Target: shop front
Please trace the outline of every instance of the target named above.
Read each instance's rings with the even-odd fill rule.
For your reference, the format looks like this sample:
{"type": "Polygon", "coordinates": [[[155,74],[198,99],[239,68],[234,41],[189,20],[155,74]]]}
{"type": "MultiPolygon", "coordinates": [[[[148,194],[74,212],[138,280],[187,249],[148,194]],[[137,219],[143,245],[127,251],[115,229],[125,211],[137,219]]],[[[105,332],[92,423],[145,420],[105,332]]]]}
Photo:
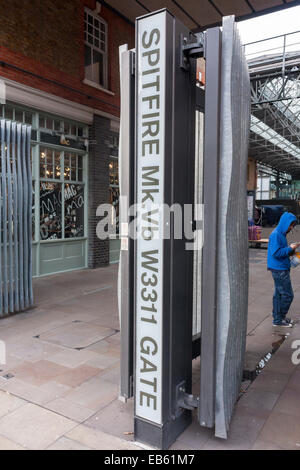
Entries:
{"type": "Polygon", "coordinates": [[[32,109],[18,106],[8,102],[2,106],[2,117],[6,119],[20,123],[25,123],[32,126],[31,141],[32,182],[33,188],[32,215],[33,276],[37,277],[64,271],[86,268],[88,256],[88,216],[87,207],[88,185],[88,126],[56,116],[42,113],[32,109]]]}

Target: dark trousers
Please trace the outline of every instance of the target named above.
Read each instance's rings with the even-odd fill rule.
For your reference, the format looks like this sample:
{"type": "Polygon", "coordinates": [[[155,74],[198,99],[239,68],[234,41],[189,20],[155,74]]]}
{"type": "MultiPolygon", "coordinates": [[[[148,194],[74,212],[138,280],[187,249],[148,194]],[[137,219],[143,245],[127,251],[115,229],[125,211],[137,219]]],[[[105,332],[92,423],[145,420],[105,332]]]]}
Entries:
{"type": "Polygon", "coordinates": [[[273,312],[274,324],[280,324],[282,320],[284,320],[288,312],[294,297],[290,276],[290,272],[287,270],[274,271],[276,270],[272,271],[271,270],[274,281],[275,289],[273,299],[273,312]]]}

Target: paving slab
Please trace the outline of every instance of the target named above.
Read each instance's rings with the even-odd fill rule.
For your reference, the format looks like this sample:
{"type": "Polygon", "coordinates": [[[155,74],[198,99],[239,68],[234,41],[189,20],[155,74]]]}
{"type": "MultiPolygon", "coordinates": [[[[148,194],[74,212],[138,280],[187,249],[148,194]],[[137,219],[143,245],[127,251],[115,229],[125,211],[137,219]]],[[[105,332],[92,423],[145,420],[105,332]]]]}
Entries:
{"type": "Polygon", "coordinates": [[[286,450],[300,450],[300,421],[298,416],[293,416],[289,414],[274,412],[270,416],[262,430],[258,438],[266,441],[271,442],[286,450]]]}
{"type": "Polygon", "coordinates": [[[1,391],[0,394],[0,418],[22,406],[23,406],[27,403],[26,401],[12,395],[8,393],[1,391]]]}
{"type": "Polygon", "coordinates": [[[41,450],[46,448],[77,425],[72,421],[40,407],[32,404],[27,404],[0,419],[0,434],[10,440],[28,449],[35,450],[41,450]]]}
{"type": "Polygon", "coordinates": [[[288,382],[287,387],[290,389],[298,391],[299,394],[300,392],[300,372],[299,368],[295,370],[291,376],[288,382]]]}
{"type": "Polygon", "coordinates": [[[271,412],[275,406],[281,394],[277,394],[272,391],[266,391],[259,389],[253,389],[251,386],[244,395],[239,401],[238,405],[238,409],[243,408],[247,413],[255,415],[264,418],[268,417],[271,412]]]}
{"type": "Polygon", "coordinates": [[[283,450],[285,450],[272,442],[263,441],[265,440],[258,439],[255,443],[252,448],[252,450],[262,451],[262,450],[266,451],[283,450]]]}
{"type": "Polygon", "coordinates": [[[0,451],[15,451],[26,450],[25,448],[8,439],[3,436],[0,435],[0,451]]]}
{"type": "Polygon", "coordinates": [[[58,398],[44,405],[44,407],[54,412],[63,416],[79,423],[81,423],[85,421],[93,415],[95,414],[95,411],[89,409],[72,402],[65,398],[58,398]]]}
{"type": "MultiPolygon", "coordinates": [[[[126,404],[119,402],[119,375],[120,341],[117,305],[117,265],[103,269],[68,273],[34,280],[38,308],[26,313],[0,321],[0,338],[6,341],[8,350],[7,364],[1,368],[0,379],[0,444],[0,449],[11,446],[57,450],[116,449],[133,449],[133,400],[126,404]],[[70,347],[87,344],[96,337],[96,342],[79,351],[70,347]],[[29,443],[14,438],[28,433],[29,443]],[[8,372],[17,374],[12,379],[6,380],[2,377],[8,372]],[[54,335],[44,341],[34,335],[54,335]],[[101,338],[108,330],[113,332],[113,336],[101,338]],[[31,432],[30,415],[36,429],[31,432]]],[[[293,340],[300,339],[300,325],[296,324],[254,382],[245,385],[242,397],[236,407],[228,440],[216,439],[212,430],[199,427],[195,413],[192,424],[173,445],[172,449],[192,450],[197,449],[300,449],[299,415],[297,398],[300,390],[300,368],[291,362],[293,340]]],[[[254,368],[257,361],[281,339],[283,332],[273,330],[270,312],[272,302],[273,280],[266,271],[266,254],[253,251],[250,267],[250,286],[247,347],[247,358],[254,368]]],[[[295,297],[291,312],[297,322],[300,317],[297,307],[300,296],[300,269],[292,273],[295,297]]],[[[193,361],[193,392],[199,395],[200,359],[193,361]]]]}
{"type": "Polygon", "coordinates": [[[112,383],[104,380],[100,376],[89,380],[84,383],[75,390],[71,392],[66,395],[66,399],[92,410],[98,411],[102,409],[118,397],[119,386],[112,383]]]}
{"type": "Polygon", "coordinates": [[[257,439],[265,423],[265,419],[255,415],[251,412],[249,412],[241,407],[235,411],[231,424],[229,434],[227,440],[220,439],[213,437],[207,441],[202,450],[250,450],[257,439]]]}
{"type": "Polygon", "coordinates": [[[94,450],[90,447],[88,447],[73,440],[65,437],[63,437],[59,439],[54,443],[47,448],[47,450],[54,451],[81,451],[94,450]]]}
{"type": "MultiPolygon", "coordinates": [[[[283,413],[292,415],[295,419],[297,416],[300,423],[300,406],[299,391],[291,389],[287,387],[281,395],[276,404],[274,408],[274,413],[283,413]]],[[[300,440],[300,435],[299,438],[300,440]]]]}
{"type": "Polygon", "coordinates": [[[89,427],[94,428],[129,441],[133,441],[134,437],[133,435],[134,427],[134,401],[130,400],[125,404],[117,399],[110,404],[87,420],[86,420],[84,424],[89,427]]]}
{"type": "Polygon", "coordinates": [[[83,349],[116,333],[112,329],[90,324],[82,321],[75,321],[40,335],[40,340],[73,349],[83,349]]]}
{"type": "Polygon", "coordinates": [[[31,384],[39,386],[44,384],[54,379],[67,373],[68,369],[67,368],[50,361],[43,360],[32,363],[25,362],[21,365],[11,370],[12,374],[18,379],[31,384]]]}
{"type": "Polygon", "coordinates": [[[102,370],[85,364],[73,369],[69,369],[61,374],[55,378],[55,381],[61,384],[74,388],[78,387],[92,377],[97,376],[102,370]]]}
{"type": "Polygon", "coordinates": [[[71,431],[66,434],[66,438],[67,437],[78,442],[83,445],[91,447],[96,450],[142,450],[138,445],[131,444],[126,441],[105,433],[99,430],[94,429],[83,425],[79,425],[71,431]]]}
{"type": "Polygon", "coordinates": [[[5,380],[0,378],[0,390],[11,393],[13,395],[27,401],[41,406],[47,403],[65,395],[71,390],[70,387],[60,384],[54,382],[50,382],[39,387],[14,378],[9,380],[5,380]]]}
{"type": "MultiPolygon", "coordinates": [[[[60,351],[50,356],[49,355],[49,360],[63,366],[67,368],[76,368],[93,360],[98,358],[98,354],[91,351],[85,350],[80,350],[80,351],[63,348],[60,351]]],[[[93,365],[92,363],[88,365],[93,365]]]]}

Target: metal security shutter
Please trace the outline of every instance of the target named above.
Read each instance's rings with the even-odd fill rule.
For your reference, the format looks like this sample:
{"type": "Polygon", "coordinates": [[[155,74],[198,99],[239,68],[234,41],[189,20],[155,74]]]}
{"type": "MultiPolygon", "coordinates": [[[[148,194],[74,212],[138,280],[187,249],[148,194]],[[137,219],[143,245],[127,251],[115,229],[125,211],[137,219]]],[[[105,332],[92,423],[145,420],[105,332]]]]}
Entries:
{"type": "Polygon", "coordinates": [[[1,124],[1,156],[0,199],[1,203],[0,212],[0,227],[1,239],[0,262],[0,284],[1,288],[0,303],[0,317],[24,310],[33,305],[32,272],[32,182],[30,153],[31,127],[2,119],[1,124]]]}
{"type": "Polygon", "coordinates": [[[206,51],[207,71],[206,109],[205,113],[206,123],[204,166],[204,240],[210,240],[209,244],[204,243],[203,256],[202,315],[201,384],[199,420],[202,426],[215,427],[216,436],[226,438],[234,407],[239,393],[243,370],[245,348],[248,304],[248,253],[246,180],[250,115],[250,86],[248,69],[233,16],[223,20],[223,28],[222,32],[217,28],[208,30],[206,51]],[[215,186],[211,184],[215,180],[215,186]]]}
{"type": "Polygon", "coordinates": [[[223,20],[222,46],[221,115],[221,130],[219,220],[218,266],[217,293],[217,344],[216,367],[216,435],[220,437],[226,437],[234,406],[238,397],[243,371],[246,335],[248,303],[248,246],[246,193],[247,181],[247,165],[250,115],[250,90],[248,69],[244,56],[238,33],[233,17],[228,17],[223,20]]]}

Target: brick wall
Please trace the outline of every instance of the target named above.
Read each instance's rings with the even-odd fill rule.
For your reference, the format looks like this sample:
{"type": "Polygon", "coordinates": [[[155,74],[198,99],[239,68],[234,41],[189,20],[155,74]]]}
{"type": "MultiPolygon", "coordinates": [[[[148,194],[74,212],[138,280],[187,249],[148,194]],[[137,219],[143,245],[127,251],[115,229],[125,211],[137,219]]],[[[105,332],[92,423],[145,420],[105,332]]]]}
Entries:
{"type": "Polygon", "coordinates": [[[96,215],[97,207],[101,204],[109,204],[109,155],[115,155],[116,151],[113,147],[113,137],[118,135],[110,129],[110,120],[99,116],[95,116],[93,125],[90,128],[90,140],[97,142],[90,145],[89,160],[89,256],[88,262],[90,268],[95,268],[105,266],[109,264],[109,240],[101,240],[97,238],[96,231],[97,224],[101,220],[96,215]]]}
{"type": "MultiPolygon", "coordinates": [[[[134,26],[103,5],[99,15],[108,23],[108,89],[114,93],[113,96],[83,83],[84,77],[84,7],[95,10],[97,0],[0,0],[0,76],[84,105],[100,110],[118,117],[120,113],[119,60],[119,45],[128,43],[130,48],[134,47],[134,26]],[[9,63],[5,66],[1,61],[9,63]]],[[[109,241],[100,241],[96,235],[96,227],[99,220],[96,216],[96,208],[103,203],[109,203],[109,156],[114,153],[111,145],[112,139],[116,134],[110,130],[110,120],[95,115],[94,123],[90,130],[90,140],[98,142],[90,146],[89,163],[89,267],[94,268],[107,265],[109,261],[109,241]]]]}
{"type": "Polygon", "coordinates": [[[120,112],[118,52],[119,45],[128,43],[130,48],[134,46],[134,27],[112,11],[102,6],[100,15],[108,24],[108,89],[114,93],[113,96],[83,83],[84,75],[84,6],[94,10],[96,6],[96,0],[42,0],[0,0],[0,59],[22,70],[17,70],[8,66],[3,66],[0,60],[0,76],[8,78],[24,84],[103,111],[119,117],[120,112]],[[72,91],[70,87],[79,92],[72,91]]]}
{"type": "Polygon", "coordinates": [[[80,12],[81,0],[42,0],[19,1],[17,0],[0,0],[0,44],[15,52],[19,53],[26,57],[33,59],[37,62],[54,67],[61,71],[66,72],[76,77],[80,77],[81,59],[79,54],[74,54],[74,50],[79,51],[81,46],[80,42],[81,30],[80,18],[77,14],[80,12]]]}

